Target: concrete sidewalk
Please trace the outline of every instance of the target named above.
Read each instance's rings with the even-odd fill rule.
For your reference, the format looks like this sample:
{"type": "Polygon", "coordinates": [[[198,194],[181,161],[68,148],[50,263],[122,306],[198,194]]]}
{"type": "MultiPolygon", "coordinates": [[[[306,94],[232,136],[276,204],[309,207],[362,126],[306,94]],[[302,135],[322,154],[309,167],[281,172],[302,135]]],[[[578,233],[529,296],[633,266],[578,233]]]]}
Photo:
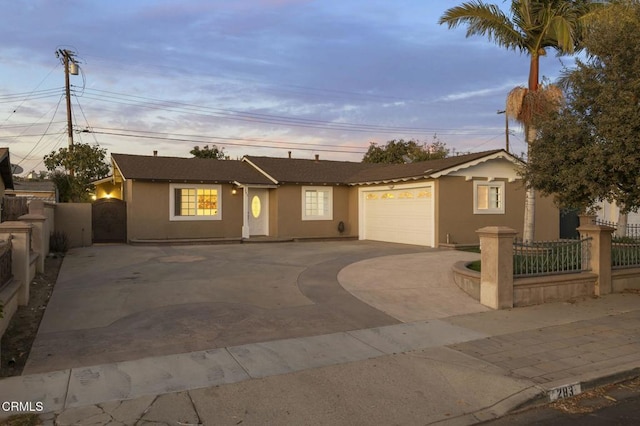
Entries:
{"type": "Polygon", "coordinates": [[[0,380],[0,401],[41,401],[47,414],[40,414],[46,424],[92,425],[105,424],[152,424],[259,425],[303,424],[307,425],[434,424],[466,425],[494,418],[524,404],[545,400],[550,389],[579,382],[585,387],[637,374],[640,363],[640,297],[636,294],[617,294],[599,298],[498,311],[489,311],[361,330],[251,344],[24,376],[0,380]]]}

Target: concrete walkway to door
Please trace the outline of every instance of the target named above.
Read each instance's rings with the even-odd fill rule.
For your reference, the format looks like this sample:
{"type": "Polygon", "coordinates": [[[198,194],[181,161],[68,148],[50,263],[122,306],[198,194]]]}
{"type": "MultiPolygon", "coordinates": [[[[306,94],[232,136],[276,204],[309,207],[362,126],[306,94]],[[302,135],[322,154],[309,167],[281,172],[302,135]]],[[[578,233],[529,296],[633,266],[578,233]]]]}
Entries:
{"type": "MultiPolygon", "coordinates": [[[[321,242],[184,246],[150,246],[100,245],[72,250],[65,260],[24,372],[28,374],[157,356],[213,349],[243,344],[318,335],[397,324],[409,318],[385,307],[408,303],[405,289],[384,288],[399,283],[398,274],[408,279],[408,262],[415,265],[414,274],[448,267],[449,261],[442,261],[441,256],[452,257],[455,253],[413,246],[362,241],[321,242]],[[367,286],[384,294],[372,307],[340,286],[337,275],[346,267],[345,276],[351,288],[356,277],[360,277],[360,289],[367,286]],[[372,269],[382,279],[378,282],[370,280],[372,269]],[[375,258],[385,263],[385,268],[371,265],[375,258]]],[[[447,316],[461,313],[451,301],[460,297],[465,312],[484,309],[452,284],[447,288],[441,288],[438,295],[429,292],[422,309],[447,316]],[[452,309],[447,313],[441,311],[446,305],[452,309]]],[[[439,280],[443,278],[443,271],[435,275],[424,275],[439,280]]],[[[457,256],[477,256],[458,252],[457,256]]]]}

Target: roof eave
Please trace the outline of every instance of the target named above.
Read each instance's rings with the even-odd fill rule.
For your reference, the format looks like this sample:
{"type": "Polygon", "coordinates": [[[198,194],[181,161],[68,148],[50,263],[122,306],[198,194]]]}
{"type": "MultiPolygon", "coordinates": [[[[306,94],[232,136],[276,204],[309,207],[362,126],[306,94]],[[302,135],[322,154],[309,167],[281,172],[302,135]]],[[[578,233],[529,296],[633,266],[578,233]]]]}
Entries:
{"type": "Polygon", "coordinates": [[[457,165],[446,168],[431,174],[431,177],[436,178],[443,176],[469,168],[493,159],[503,158],[510,161],[514,164],[520,166],[525,164],[523,162],[507,152],[503,150],[484,156],[474,160],[464,162],[457,165]]]}
{"type": "Polygon", "coordinates": [[[361,181],[349,183],[350,186],[365,185],[372,185],[394,183],[398,183],[432,178],[432,175],[422,175],[418,176],[407,177],[397,178],[385,179],[366,181],[361,181]]]}

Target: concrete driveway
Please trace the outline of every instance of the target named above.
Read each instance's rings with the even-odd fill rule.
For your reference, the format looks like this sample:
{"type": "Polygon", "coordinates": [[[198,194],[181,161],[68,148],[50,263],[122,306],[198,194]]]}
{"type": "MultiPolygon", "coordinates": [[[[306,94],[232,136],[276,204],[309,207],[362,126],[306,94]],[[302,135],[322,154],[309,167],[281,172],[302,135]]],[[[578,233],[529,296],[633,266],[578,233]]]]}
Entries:
{"type": "MultiPolygon", "coordinates": [[[[396,289],[395,294],[384,282],[407,282],[407,264],[420,265],[412,272],[424,275],[430,259],[437,264],[445,252],[414,246],[359,241],[148,247],[117,245],[99,245],[70,251],[65,259],[53,294],[46,311],[24,372],[28,374],[91,365],[281,339],[384,326],[411,320],[422,311],[419,305],[406,303],[406,292],[396,289]],[[341,270],[347,286],[357,297],[343,287],[337,279],[341,270]],[[371,281],[371,271],[377,271],[377,280],[371,281]],[[385,262],[376,266],[377,259],[385,262]]],[[[458,313],[456,298],[462,298],[465,312],[485,309],[449,283],[439,299],[424,298],[422,310],[428,310],[429,303],[440,310],[437,317],[458,313]],[[446,300],[452,308],[443,313],[441,300],[446,300]]],[[[453,257],[476,256],[464,252],[453,257]]]]}

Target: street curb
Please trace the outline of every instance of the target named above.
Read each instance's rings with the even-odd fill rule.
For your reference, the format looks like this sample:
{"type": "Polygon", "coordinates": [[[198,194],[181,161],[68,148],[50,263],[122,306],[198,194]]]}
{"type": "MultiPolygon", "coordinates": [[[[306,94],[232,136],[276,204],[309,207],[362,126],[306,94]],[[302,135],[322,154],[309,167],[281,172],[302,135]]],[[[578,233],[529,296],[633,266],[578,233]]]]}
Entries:
{"type": "Polygon", "coordinates": [[[582,386],[586,389],[592,389],[600,386],[619,383],[623,381],[629,380],[640,376],[640,366],[632,369],[614,373],[589,380],[582,382],[582,386]]]}
{"type": "MultiPolygon", "coordinates": [[[[489,408],[476,413],[484,417],[484,413],[495,411],[493,408],[499,405],[507,405],[512,402],[516,403],[511,408],[507,408],[501,415],[499,412],[497,417],[489,418],[482,418],[477,416],[481,423],[493,420],[498,417],[527,410],[550,402],[548,396],[549,391],[557,386],[561,386],[566,383],[566,379],[563,383],[556,382],[533,386],[538,391],[528,399],[521,398],[521,392],[510,397],[489,408]],[[519,399],[523,401],[518,403],[519,399]]],[[[581,384],[582,392],[588,391],[601,386],[620,383],[640,376],[640,367],[634,367],[634,368],[610,373],[591,378],[585,378],[572,382],[581,384]]]]}
{"type": "Polygon", "coordinates": [[[547,401],[547,394],[545,390],[536,385],[533,385],[515,394],[511,395],[489,407],[473,413],[474,416],[478,423],[482,423],[493,420],[514,412],[522,410],[532,404],[538,405],[547,401]]]}

